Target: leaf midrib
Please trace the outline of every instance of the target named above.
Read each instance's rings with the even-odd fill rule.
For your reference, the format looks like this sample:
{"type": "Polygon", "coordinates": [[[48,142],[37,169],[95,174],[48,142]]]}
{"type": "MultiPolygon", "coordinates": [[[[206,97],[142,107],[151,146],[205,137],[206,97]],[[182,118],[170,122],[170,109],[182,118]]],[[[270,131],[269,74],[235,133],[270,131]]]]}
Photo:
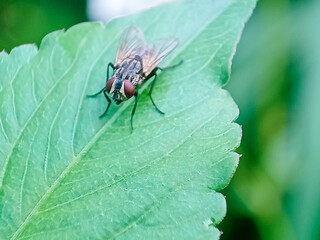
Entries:
{"type": "MultiPolygon", "coordinates": [[[[39,213],[42,212],[41,213],[45,212],[50,211],[56,208],[64,205],[77,200],[84,197],[91,195],[97,192],[110,187],[114,185],[131,176],[135,175],[135,173],[139,172],[149,167],[154,163],[157,162],[163,158],[167,156],[182,145],[184,142],[188,140],[188,138],[196,131],[192,131],[191,134],[188,134],[185,139],[182,140],[182,142],[172,149],[167,153],[154,160],[148,164],[124,176],[118,180],[106,186],[104,186],[98,189],[96,189],[86,194],[70,200],[68,201],[49,208],[42,211],[38,211],[39,213]]],[[[216,113],[215,115],[210,118],[209,119],[208,121],[205,121],[206,124],[210,119],[213,119],[218,115],[221,110],[221,107],[216,113]]],[[[209,98],[209,97],[205,98],[204,98],[200,101],[194,104],[195,105],[197,105],[203,102],[209,98]]],[[[203,125],[199,125],[201,126],[196,129],[198,129],[203,125]]],[[[188,109],[184,109],[185,111],[188,109]]]]}
{"type": "MultiPolygon", "coordinates": [[[[213,116],[209,118],[190,132],[183,140],[174,147],[166,154],[156,159],[144,166],[126,175],[114,182],[106,186],[104,186],[91,192],[84,195],[78,197],[69,201],[44,210],[43,211],[39,211],[38,213],[42,213],[53,210],[54,209],[61,206],[88,196],[93,194],[97,192],[111,187],[119,183],[128,178],[136,175],[141,172],[145,170],[151,169],[154,165],[160,162],[163,158],[168,156],[173,152],[183,145],[187,141],[189,140],[192,135],[204,126],[217,117],[222,109],[220,106],[219,110],[217,110],[213,116]]],[[[125,232],[126,232],[130,229],[145,216],[153,211],[161,202],[162,201],[158,201],[158,203],[154,205],[150,208],[142,213],[140,217],[136,220],[131,223],[126,227],[122,230],[117,231],[116,235],[111,237],[115,237],[120,235],[125,232]]],[[[173,191],[176,192],[182,187],[186,184],[180,184],[177,189],[173,191]]],[[[201,103],[202,102],[206,101],[209,97],[206,98],[202,99],[201,103]]],[[[213,164],[217,164],[225,158],[222,158],[222,159],[213,164]]],[[[221,134],[216,135],[220,137],[221,134]]],[[[229,129],[228,128],[227,132],[231,130],[229,129]]],[[[218,146],[214,148],[214,149],[218,147],[218,146]]]]}

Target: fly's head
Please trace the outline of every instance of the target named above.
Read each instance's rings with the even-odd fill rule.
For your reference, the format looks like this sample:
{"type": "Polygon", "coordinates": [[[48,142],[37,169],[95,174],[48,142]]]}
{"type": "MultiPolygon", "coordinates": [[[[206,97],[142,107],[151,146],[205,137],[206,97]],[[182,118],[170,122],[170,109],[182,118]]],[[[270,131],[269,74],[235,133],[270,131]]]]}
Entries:
{"type": "Polygon", "coordinates": [[[111,77],[107,82],[106,87],[107,92],[108,92],[115,102],[116,104],[120,104],[121,102],[126,100],[130,98],[134,95],[135,91],[135,87],[134,86],[130,81],[115,77],[111,77]]]}

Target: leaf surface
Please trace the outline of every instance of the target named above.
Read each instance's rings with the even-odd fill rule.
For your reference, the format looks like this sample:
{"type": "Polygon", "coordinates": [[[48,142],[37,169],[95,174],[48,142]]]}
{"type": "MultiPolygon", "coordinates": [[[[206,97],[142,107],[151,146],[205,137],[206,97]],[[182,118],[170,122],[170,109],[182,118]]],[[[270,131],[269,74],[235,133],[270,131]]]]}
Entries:
{"type": "Polygon", "coordinates": [[[238,155],[232,151],[240,144],[241,128],[233,122],[238,117],[238,108],[228,93],[220,87],[229,79],[232,56],[244,25],[251,13],[255,4],[254,0],[203,1],[187,0],[164,5],[133,16],[116,19],[106,25],[98,23],[85,23],[74,26],[65,32],[61,31],[53,32],[44,38],[38,51],[33,45],[18,46],[9,54],[0,53],[0,145],[0,210],[0,239],[88,239],[131,238],[162,239],[175,238],[182,239],[207,238],[219,239],[220,231],[213,226],[219,223],[226,214],[225,198],[218,191],[227,185],[238,163],[238,155]],[[130,118],[132,99],[118,106],[112,105],[106,118],[97,118],[106,109],[106,101],[102,95],[94,100],[84,97],[101,89],[105,83],[106,65],[114,59],[121,32],[130,24],[142,27],[148,41],[170,36],[178,37],[180,43],[176,50],[163,62],[162,66],[173,64],[183,59],[183,65],[160,74],[152,96],[160,109],[166,112],[165,116],[158,115],[147,96],[148,81],[140,90],[141,94],[134,120],[135,131],[130,135],[130,118]]]}

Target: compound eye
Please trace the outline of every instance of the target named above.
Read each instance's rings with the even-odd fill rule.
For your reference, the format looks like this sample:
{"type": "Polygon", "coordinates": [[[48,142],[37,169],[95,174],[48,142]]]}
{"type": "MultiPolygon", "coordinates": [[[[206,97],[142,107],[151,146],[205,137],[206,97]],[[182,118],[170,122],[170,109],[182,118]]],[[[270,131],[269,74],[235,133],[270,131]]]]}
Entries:
{"type": "Polygon", "coordinates": [[[133,96],[135,92],[135,88],[133,84],[130,81],[126,80],[124,82],[124,90],[125,94],[128,99],[132,97],[133,96]]]}
{"type": "Polygon", "coordinates": [[[113,77],[109,79],[106,84],[106,89],[108,93],[109,93],[115,80],[115,77],[113,77]]]}

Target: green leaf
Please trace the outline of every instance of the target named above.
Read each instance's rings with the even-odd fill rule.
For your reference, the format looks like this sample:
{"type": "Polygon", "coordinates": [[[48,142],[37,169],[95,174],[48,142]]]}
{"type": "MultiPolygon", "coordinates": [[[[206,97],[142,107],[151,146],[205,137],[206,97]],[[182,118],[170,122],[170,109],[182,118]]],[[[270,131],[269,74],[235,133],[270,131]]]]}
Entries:
{"type": "Polygon", "coordinates": [[[219,223],[225,215],[226,209],[224,196],[216,192],[227,185],[238,163],[238,155],[232,151],[240,144],[241,129],[234,121],[238,115],[238,109],[228,92],[220,88],[229,78],[232,57],[245,22],[250,15],[255,4],[255,0],[204,1],[188,0],[164,5],[136,15],[114,20],[105,26],[99,23],[86,23],[75,26],[65,32],[59,30],[44,37],[38,52],[32,44],[16,48],[8,55],[4,52],[0,54],[0,101],[1,105],[0,140],[0,178],[1,182],[0,199],[1,214],[0,223],[0,239],[107,239],[111,238],[154,239],[220,238],[220,231],[213,226],[219,223]],[[180,67],[161,73],[155,87],[153,96],[160,109],[166,112],[165,116],[159,115],[151,104],[145,89],[149,83],[143,86],[134,121],[135,131],[130,135],[130,115],[133,101],[128,101],[119,106],[112,105],[106,118],[97,118],[106,109],[106,101],[103,96],[96,99],[87,99],[86,95],[100,90],[105,84],[106,64],[114,59],[120,35],[124,28],[132,24],[141,26],[148,41],[163,37],[176,36],[181,43],[162,65],[170,65],[185,60],[180,67]]]}

